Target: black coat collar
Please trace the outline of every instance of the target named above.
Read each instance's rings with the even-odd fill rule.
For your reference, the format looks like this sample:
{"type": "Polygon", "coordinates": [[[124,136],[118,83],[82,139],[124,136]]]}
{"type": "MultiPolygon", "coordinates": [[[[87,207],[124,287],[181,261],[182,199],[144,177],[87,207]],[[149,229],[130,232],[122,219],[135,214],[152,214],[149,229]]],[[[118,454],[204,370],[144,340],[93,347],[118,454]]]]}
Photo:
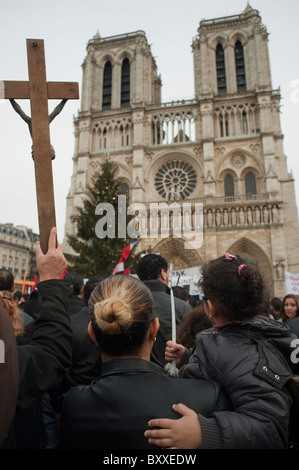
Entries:
{"type": "Polygon", "coordinates": [[[150,291],[160,291],[166,293],[170,295],[170,288],[166,285],[161,282],[162,281],[156,280],[147,280],[149,281],[144,281],[144,284],[148,287],[150,291]]]}
{"type": "Polygon", "coordinates": [[[135,358],[129,359],[119,359],[113,360],[103,363],[102,368],[102,372],[101,377],[105,376],[118,374],[137,373],[151,373],[163,375],[168,375],[166,371],[161,367],[155,363],[146,360],[135,358]]]}

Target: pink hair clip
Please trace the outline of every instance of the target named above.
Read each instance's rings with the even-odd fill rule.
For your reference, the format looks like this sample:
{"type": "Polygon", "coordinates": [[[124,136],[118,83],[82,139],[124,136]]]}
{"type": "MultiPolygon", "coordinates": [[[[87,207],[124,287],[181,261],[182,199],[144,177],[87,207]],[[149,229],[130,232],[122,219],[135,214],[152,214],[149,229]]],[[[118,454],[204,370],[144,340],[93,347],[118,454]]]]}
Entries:
{"type": "Polygon", "coordinates": [[[238,273],[240,277],[240,273],[242,269],[246,267],[246,265],[244,264],[240,265],[238,268],[238,273]]]}
{"type": "Polygon", "coordinates": [[[228,254],[230,253],[225,253],[225,260],[232,261],[233,259],[237,259],[238,258],[234,255],[228,254]]]}

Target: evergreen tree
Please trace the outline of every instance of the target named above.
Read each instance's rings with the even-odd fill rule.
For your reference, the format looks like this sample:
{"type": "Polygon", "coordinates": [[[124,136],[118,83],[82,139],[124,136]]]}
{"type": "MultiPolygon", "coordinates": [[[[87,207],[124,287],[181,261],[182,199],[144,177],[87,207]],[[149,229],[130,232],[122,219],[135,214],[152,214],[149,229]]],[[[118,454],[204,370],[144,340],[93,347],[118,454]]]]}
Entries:
{"type": "MultiPolygon", "coordinates": [[[[91,185],[87,187],[86,196],[83,200],[83,207],[79,209],[78,215],[76,219],[77,225],[77,236],[67,236],[68,243],[78,255],[66,255],[69,265],[69,269],[75,270],[88,278],[95,274],[111,275],[122,253],[122,249],[132,241],[127,235],[127,230],[125,230],[125,238],[118,238],[118,197],[121,193],[121,181],[115,177],[116,169],[109,161],[104,161],[98,174],[97,172],[92,179],[91,185]],[[115,215],[109,221],[108,213],[104,212],[100,216],[95,214],[96,208],[100,203],[108,203],[113,206],[115,215]],[[104,238],[98,238],[99,232],[96,227],[100,219],[102,219],[102,232],[108,235],[104,238]],[[113,228],[115,228],[114,238],[110,238],[111,233],[113,236],[113,228]]],[[[133,250],[126,262],[125,269],[131,269],[136,261],[136,257],[133,250]]],[[[126,228],[128,221],[127,216],[125,216],[126,228]]],[[[126,203],[129,197],[126,194],[126,203]]]]}

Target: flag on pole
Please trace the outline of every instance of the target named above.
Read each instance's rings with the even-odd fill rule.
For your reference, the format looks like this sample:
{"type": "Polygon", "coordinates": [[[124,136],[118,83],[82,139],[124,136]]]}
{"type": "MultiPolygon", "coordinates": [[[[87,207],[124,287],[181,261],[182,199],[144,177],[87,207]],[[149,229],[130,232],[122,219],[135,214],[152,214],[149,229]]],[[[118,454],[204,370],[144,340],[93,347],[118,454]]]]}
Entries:
{"type": "Polygon", "coordinates": [[[61,279],[64,279],[65,275],[69,273],[68,272],[67,268],[66,268],[63,273],[61,277],[61,279]]]}
{"type": "Polygon", "coordinates": [[[114,275],[120,272],[122,272],[126,275],[130,274],[130,270],[124,268],[124,262],[128,257],[130,253],[136,245],[138,242],[139,244],[140,239],[135,239],[137,240],[133,240],[130,244],[123,248],[121,256],[116,266],[113,270],[112,275],[114,275]]]}
{"type": "MultiPolygon", "coordinates": [[[[173,279],[173,263],[170,263],[169,268],[169,281],[170,295],[171,311],[172,333],[172,342],[176,343],[176,322],[175,305],[174,296],[172,287],[173,279]]],[[[167,363],[166,367],[165,368],[168,372],[170,376],[177,377],[179,376],[178,371],[175,360],[174,359],[171,363],[167,363]]]]}

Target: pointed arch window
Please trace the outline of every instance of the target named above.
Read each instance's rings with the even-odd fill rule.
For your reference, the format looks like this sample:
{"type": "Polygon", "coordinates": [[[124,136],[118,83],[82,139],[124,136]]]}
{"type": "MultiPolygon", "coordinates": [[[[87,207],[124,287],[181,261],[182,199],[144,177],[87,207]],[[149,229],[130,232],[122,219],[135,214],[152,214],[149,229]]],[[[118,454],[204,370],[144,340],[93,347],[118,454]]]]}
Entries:
{"type": "Polygon", "coordinates": [[[218,94],[225,94],[227,93],[226,82],[225,61],[224,52],[223,46],[219,43],[216,48],[216,62],[217,80],[218,94]]]}
{"type": "Polygon", "coordinates": [[[242,114],[242,132],[245,136],[246,135],[248,134],[248,116],[246,111],[244,110],[242,114]]]}
{"type": "Polygon", "coordinates": [[[111,62],[107,61],[104,68],[103,81],[103,94],[102,109],[105,110],[111,109],[112,88],[112,69],[111,62]]]}
{"type": "Polygon", "coordinates": [[[119,190],[119,194],[122,195],[126,195],[128,200],[130,194],[130,190],[129,186],[126,182],[122,182],[120,185],[119,190]]]}
{"type": "Polygon", "coordinates": [[[126,57],[123,61],[122,65],[121,74],[121,107],[129,107],[130,105],[130,63],[129,61],[126,57]]]}
{"type": "Polygon", "coordinates": [[[245,178],[245,185],[246,195],[247,199],[253,199],[255,198],[257,193],[256,186],[256,179],[254,174],[252,173],[248,173],[245,178]]]}
{"type": "Polygon", "coordinates": [[[246,80],[245,67],[244,54],[243,47],[240,41],[238,40],[235,44],[235,54],[236,72],[237,86],[237,90],[238,92],[242,92],[246,91],[246,80]]]}
{"type": "Polygon", "coordinates": [[[234,188],[234,180],[232,176],[231,175],[227,175],[225,178],[224,183],[225,198],[228,202],[230,200],[232,201],[235,195],[234,188]]]}
{"type": "Polygon", "coordinates": [[[223,137],[228,137],[229,135],[229,117],[228,113],[223,113],[225,114],[221,114],[219,118],[220,130],[220,136],[223,137]]]}

